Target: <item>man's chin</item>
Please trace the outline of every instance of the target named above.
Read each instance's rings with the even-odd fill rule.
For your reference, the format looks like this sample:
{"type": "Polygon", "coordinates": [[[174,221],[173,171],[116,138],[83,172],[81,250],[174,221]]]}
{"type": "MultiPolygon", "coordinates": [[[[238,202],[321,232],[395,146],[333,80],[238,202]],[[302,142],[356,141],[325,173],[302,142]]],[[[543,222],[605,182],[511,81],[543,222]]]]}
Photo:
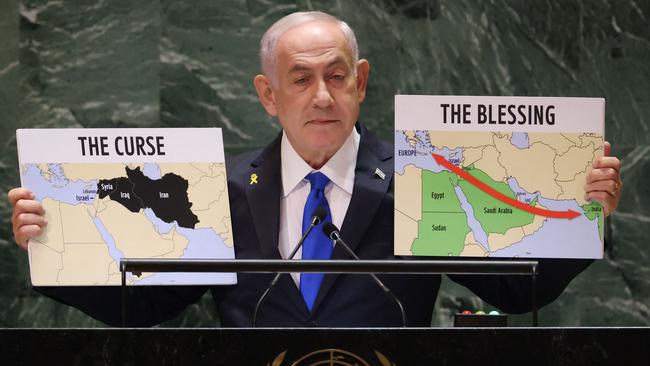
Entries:
{"type": "Polygon", "coordinates": [[[346,139],[338,136],[334,137],[330,135],[325,136],[323,135],[313,135],[309,138],[305,139],[305,145],[310,149],[315,151],[328,152],[336,152],[341,146],[346,139]]]}

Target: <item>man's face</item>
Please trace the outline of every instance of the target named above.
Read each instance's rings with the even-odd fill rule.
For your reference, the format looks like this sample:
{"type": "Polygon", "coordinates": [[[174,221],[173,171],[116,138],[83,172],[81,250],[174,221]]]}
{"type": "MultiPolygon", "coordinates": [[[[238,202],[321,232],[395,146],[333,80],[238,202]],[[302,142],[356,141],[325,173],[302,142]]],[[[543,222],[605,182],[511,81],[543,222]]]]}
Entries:
{"type": "Polygon", "coordinates": [[[332,23],[315,21],[303,24],[290,30],[280,38],[277,47],[276,82],[273,86],[265,76],[257,76],[255,82],[261,101],[269,114],[277,116],[290,142],[299,155],[312,166],[324,164],[341,146],[350,133],[358,117],[360,103],[364,100],[368,68],[367,61],[362,60],[355,65],[340,28],[332,23]],[[355,67],[358,73],[355,78],[355,67]],[[257,80],[261,77],[265,80],[257,80]]]}

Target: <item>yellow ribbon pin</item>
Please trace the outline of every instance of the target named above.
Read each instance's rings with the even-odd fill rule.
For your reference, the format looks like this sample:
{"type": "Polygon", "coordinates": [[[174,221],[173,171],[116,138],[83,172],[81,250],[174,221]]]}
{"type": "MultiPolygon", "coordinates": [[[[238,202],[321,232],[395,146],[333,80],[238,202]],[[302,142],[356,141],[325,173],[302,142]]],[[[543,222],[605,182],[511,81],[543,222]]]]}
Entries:
{"type": "Polygon", "coordinates": [[[250,185],[257,184],[258,182],[258,177],[256,173],[252,173],[250,176],[250,185]]]}

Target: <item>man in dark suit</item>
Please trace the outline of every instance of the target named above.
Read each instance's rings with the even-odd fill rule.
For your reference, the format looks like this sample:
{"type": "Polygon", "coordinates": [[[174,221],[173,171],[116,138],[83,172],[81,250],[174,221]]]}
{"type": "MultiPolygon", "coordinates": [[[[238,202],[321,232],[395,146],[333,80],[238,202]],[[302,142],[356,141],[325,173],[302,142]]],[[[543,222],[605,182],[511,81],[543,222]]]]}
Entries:
{"type": "MultiPolygon", "coordinates": [[[[261,43],[262,74],[255,77],[254,83],[261,102],[268,113],[277,117],[284,132],[264,149],[232,158],[227,161],[231,213],[237,259],[286,258],[296,245],[312,210],[308,208],[311,203],[327,208],[326,219],[341,227],[341,235],[361,259],[393,259],[393,146],[379,140],[358,123],[359,105],[364,100],[369,72],[369,62],[358,57],[358,48],[352,30],[344,23],[324,13],[293,13],[275,23],[265,34],[261,43]]],[[[367,275],[316,275],[293,274],[283,276],[265,301],[258,315],[258,326],[400,326],[402,321],[398,308],[367,275]]],[[[174,316],[204,293],[204,287],[131,287],[130,325],[152,325],[174,316]]],[[[271,275],[238,274],[238,285],[211,288],[224,326],[250,326],[255,305],[270,281],[271,275]]],[[[440,281],[440,276],[388,275],[381,278],[404,304],[408,326],[429,326],[440,281]]],[[[530,280],[513,276],[452,276],[453,280],[465,285],[491,304],[510,313],[530,310],[530,280]]],[[[109,324],[119,324],[119,293],[117,288],[41,288],[43,293],[72,305],[109,324]]],[[[44,224],[42,206],[22,187],[8,193],[15,210],[12,218],[16,243],[25,248],[29,238],[39,234],[44,224]]],[[[617,207],[620,187],[619,163],[616,158],[605,157],[598,160],[587,180],[587,197],[603,202],[607,214],[617,207]]],[[[550,303],[559,295],[571,279],[588,265],[590,261],[544,260],[539,266],[538,297],[540,304],[550,303]]],[[[346,259],[350,258],[341,247],[333,245],[316,229],[297,257],[346,259]]]]}

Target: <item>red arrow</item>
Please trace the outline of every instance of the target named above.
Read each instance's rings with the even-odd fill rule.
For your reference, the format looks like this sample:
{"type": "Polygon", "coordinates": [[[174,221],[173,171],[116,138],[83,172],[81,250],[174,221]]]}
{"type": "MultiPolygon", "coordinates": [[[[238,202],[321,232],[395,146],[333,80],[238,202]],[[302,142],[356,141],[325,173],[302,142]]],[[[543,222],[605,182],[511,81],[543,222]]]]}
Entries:
{"type": "Polygon", "coordinates": [[[516,208],[536,215],[554,218],[567,219],[572,219],[581,215],[581,214],[572,210],[562,211],[555,211],[547,210],[532,206],[526,204],[505,195],[497,191],[483,182],[479,180],[467,172],[450,162],[440,155],[432,153],[432,155],[438,164],[448,169],[491,196],[500,201],[516,208]]]}

